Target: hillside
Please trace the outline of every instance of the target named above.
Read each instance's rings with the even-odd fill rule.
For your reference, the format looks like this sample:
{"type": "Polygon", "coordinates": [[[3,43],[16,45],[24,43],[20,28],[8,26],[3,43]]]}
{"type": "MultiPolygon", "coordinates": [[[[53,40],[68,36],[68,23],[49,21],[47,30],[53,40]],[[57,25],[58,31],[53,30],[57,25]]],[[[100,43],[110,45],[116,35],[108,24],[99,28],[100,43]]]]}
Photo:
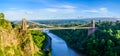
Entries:
{"type": "Polygon", "coordinates": [[[44,38],[46,38],[44,34],[41,33],[43,32],[38,32],[42,34],[38,36],[42,38],[43,39],[38,42],[42,45],[40,46],[39,47],[37,43],[35,43],[34,39],[36,39],[32,37],[31,31],[28,30],[21,33],[20,29],[19,31],[17,25],[18,24],[12,24],[14,23],[10,24],[12,23],[10,22],[4,18],[4,14],[2,13],[0,13],[0,56],[44,56],[44,52],[41,50],[43,45],[44,45],[44,43],[46,39],[44,38]]]}
{"type": "Polygon", "coordinates": [[[96,22],[96,24],[97,30],[95,32],[88,36],[87,33],[88,30],[84,29],[74,30],[51,30],[51,32],[59,36],[63,39],[65,40],[69,47],[75,50],[76,51],[81,53],[81,52],[87,55],[88,56],[120,56],[120,22],[115,22],[117,23],[111,22],[107,21],[109,22],[96,22]]]}

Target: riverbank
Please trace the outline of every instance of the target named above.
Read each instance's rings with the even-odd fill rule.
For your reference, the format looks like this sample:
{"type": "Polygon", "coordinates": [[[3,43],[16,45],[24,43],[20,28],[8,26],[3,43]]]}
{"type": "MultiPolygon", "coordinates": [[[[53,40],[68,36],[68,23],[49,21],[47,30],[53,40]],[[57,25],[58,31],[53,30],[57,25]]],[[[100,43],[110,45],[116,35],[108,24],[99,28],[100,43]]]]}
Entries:
{"type": "Polygon", "coordinates": [[[81,45],[80,43],[82,42],[82,38],[78,38],[79,37],[79,34],[81,34],[82,37],[87,37],[86,36],[81,34],[81,33],[84,33],[85,34],[87,32],[86,30],[81,30],[81,32],[79,32],[79,30],[77,31],[77,33],[76,32],[74,32],[75,30],[63,30],[61,31],[61,30],[53,30],[53,31],[51,30],[50,32],[51,32],[56,35],[60,37],[64,40],[66,41],[67,45],[69,48],[73,49],[75,52],[78,53],[80,56],[87,56],[85,55],[83,47],[81,45]],[[75,34],[76,36],[73,35],[75,34]],[[78,34],[78,33],[80,33],[78,34]],[[76,34],[77,34],[77,35],[76,34]],[[80,40],[81,40],[81,41],[80,40]]]}
{"type": "Polygon", "coordinates": [[[52,40],[46,33],[46,42],[45,40],[46,43],[43,49],[44,53],[45,51],[46,56],[51,56],[51,43],[52,45],[51,40],[52,40]]]}
{"type": "Polygon", "coordinates": [[[38,50],[43,52],[43,55],[40,54],[42,53],[38,53],[34,55],[37,56],[51,56],[50,53],[50,48],[48,44],[50,43],[49,40],[49,39],[46,34],[41,31],[37,30],[32,30],[30,31],[32,36],[32,40],[34,41],[34,45],[35,43],[36,45],[39,49],[38,50]]]}
{"type": "Polygon", "coordinates": [[[59,37],[53,34],[48,31],[45,31],[48,36],[51,37],[52,41],[52,51],[51,52],[52,56],[81,56],[79,55],[67,46],[66,42],[59,37]]]}

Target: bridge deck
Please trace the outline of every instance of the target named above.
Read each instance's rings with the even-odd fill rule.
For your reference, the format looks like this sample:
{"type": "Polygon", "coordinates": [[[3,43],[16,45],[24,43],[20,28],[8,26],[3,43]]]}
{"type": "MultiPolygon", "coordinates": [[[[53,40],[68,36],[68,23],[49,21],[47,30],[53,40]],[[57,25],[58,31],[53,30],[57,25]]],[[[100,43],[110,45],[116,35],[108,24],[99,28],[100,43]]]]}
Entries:
{"type": "Polygon", "coordinates": [[[74,29],[72,30],[77,29],[89,29],[94,27],[76,27],[78,28],[72,27],[67,27],[69,28],[63,27],[58,27],[56,28],[40,28],[28,29],[31,30],[59,30],[70,29],[74,29]]]}

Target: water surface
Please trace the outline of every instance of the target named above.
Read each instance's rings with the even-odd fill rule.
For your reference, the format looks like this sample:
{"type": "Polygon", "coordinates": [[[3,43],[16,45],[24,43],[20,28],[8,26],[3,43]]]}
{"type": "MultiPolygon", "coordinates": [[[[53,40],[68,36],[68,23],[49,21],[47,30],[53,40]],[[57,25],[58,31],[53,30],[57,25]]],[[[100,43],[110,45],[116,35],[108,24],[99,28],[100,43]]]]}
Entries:
{"type": "Polygon", "coordinates": [[[49,32],[48,30],[44,30],[43,32],[47,33],[48,36],[52,38],[52,56],[80,56],[78,54],[71,49],[69,48],[68,47],[65,41],[59,37],[54,34],[49,32]]]}

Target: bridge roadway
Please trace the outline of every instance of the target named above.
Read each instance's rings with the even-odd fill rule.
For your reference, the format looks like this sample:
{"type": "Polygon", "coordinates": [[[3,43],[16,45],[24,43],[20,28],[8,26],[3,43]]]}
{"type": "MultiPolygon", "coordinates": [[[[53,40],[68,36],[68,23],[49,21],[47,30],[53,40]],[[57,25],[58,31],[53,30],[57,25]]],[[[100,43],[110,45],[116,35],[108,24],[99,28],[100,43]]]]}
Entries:
{"type": "Polygon", "coordinates": [[[74,29],[72,30],[79,29],[90,29],[94,27],[57,27],[55,28],[40,28],[28,29],[31,30],[59,30],[70,29],[74,29]]]}

